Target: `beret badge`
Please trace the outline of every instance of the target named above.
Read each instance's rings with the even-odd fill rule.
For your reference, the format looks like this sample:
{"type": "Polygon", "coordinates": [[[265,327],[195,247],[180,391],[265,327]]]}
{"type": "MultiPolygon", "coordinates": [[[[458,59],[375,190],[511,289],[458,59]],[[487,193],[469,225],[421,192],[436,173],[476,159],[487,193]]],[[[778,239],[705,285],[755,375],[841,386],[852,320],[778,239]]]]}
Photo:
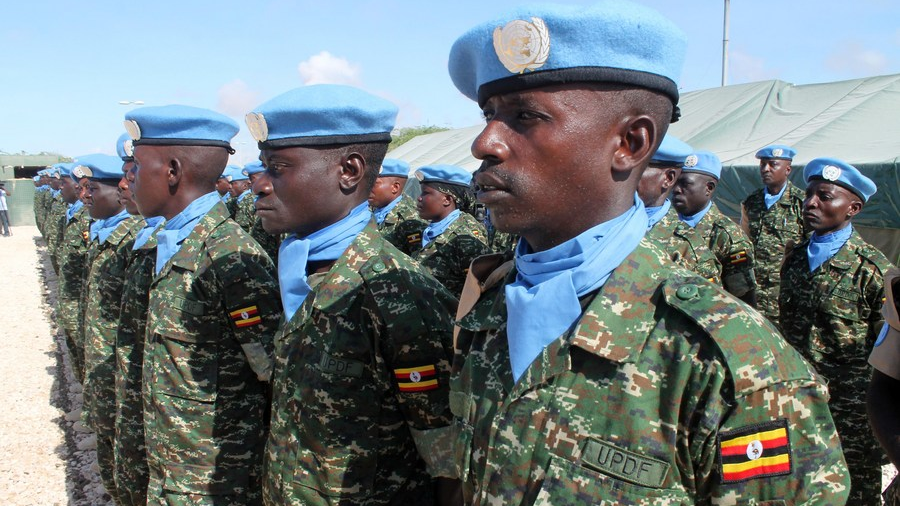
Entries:
{"type": "Polygon", "coordinates": [[[135,120],[124,120],[124,126],[127,132],[132,140],[141,140],[141,130],[138,124],[135,120]]]}
{"type": "Polygon", "coordinates": [[[251,135],[257,142],[263,142],[267,140],[268,136],[268,128],[265,117],[260,113],[251,112],[245,116],[245,120],[251,135]]]}
{"type": "Polygon", "coordinates": [[[778,157],[782,156],[783,154],[783,149],[779,148],[776,148],[772,150],[772,152],[773,156],[778,157]]]}
{"type": "Polygon", "coordinates": [[[835,181],[839,179],[842,173],[840,168],[832,165],[828,165],[823,168],[822,177],[826,180],[831,181],[835,181]]]}
{"type": "Polygon", "coordinates": [[[86,166],[80,165],[75,167],[72,172],[78,179],[85,178],[90,178],[93,174],[92,170],[86,166]]]}
{"type": "Polygon", "coordinates": [[[130,157],[134,157],[134,149],[133,140],[129,139],[130,140],[126,140],[123,144],[123,149],[126,155],[130,157]]]}
{"type": "Polygon", "coordinates": [[[523,20],[512,20],[504,26],[495,28],[493,35],[493,43],[495,51],[500,61],[506,69],[513,73],[521,74],[528,70],[536,70],[545,64],[549,56],[550,44],[550,34],[545,22],[540,18],[532,17],[531,22],[523,20]]]}
{"type": "Polygon", "coordinates": [[[699,158],[695,155],[692,154],[687,157],[686,158],[684,164],[685,167],[692,167],[696,166],[699,162],[699,158]]]}

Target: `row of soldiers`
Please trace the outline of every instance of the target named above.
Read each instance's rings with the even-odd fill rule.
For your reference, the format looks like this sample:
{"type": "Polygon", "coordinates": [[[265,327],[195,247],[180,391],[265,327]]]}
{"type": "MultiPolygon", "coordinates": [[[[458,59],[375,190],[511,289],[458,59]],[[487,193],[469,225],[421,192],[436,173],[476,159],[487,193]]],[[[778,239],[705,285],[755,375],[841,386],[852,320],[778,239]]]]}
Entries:
{"type": "Polygon", "coordinates": [[[487,122],[471,150],[483,162],[474,177],[455,166],[427,166],[415,171],[423,189],[413,213],[401,194],[410,167],[384,158],[398,109],[392,103],[352,87],[322,84],[291,90],[258,106],[244,119],[260,150],[260,166],[226,169],[237,124],[216,112],[185,106],[143,107],[127,113],[118,156],[86,155],[58,168],[47,184],[58,186],[63,204],[45,211],[36,197],[36,214],[60,279],[58,316],[84,390],[83,424],[95,431],[102,481],[117,504],[692,504],[697,503],[874,504],[873,453],[860,454],[868,431],[860,431],[858,377],[878,330],[885,261],[859,240],[849,223],[875,191],[873,183],[844,161],[822,158],[806,163],[801,225],[779,213],[796,203],[791,185],[769,177],[789,148],[772,145],[759,153],[765,189],[746,200],[743,223],[753,243],[711,203],[722,165],[713,153],[695,152],[664,132],[677,117],[678,84],[686,40],[679,29],[650,9],[622,1],[589,7],[538,6],[477,26],[456,40],[449,58],[450,75],[460,92],[478,102],[487,122]],[[470,215],[472,190],[487,209],[485,227],[470,215]],[[231,211],[216,186],[224,172],[233,192],[231,211]],[[781,332],[747,304],[764,310],[781,332]],[[796,246],[783,240],[797,229],[796,246]],[[251,236],[257,225],[268,237],[251,236]],[[643,51],[626,50],[639,40],[643,51]]]}

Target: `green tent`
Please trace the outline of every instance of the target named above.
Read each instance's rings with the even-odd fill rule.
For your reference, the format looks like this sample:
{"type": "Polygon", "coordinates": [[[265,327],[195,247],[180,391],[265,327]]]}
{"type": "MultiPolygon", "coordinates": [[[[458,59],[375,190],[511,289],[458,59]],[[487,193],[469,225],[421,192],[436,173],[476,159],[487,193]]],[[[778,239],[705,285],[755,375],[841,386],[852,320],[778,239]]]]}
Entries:
{"type": "MultiPolygon", "coordinates": [[[[722,211],[738,220],[740,213],[740,203],[749,193],[762,186],[755,154],[760,148],[775,143],[791,145],[799,152],[794,161],[791,179],[802,188],[802,167],[811,159],[824,156],[842,159],[854,165],[876,182],[878,191],[854,222],[855,228],[871,243],[880,249],[896,264],[900,258],[900,114],[900,74],[821,84],[796,85],[776,80],[730,86],[684,93],[680,102],[682,118],[670,126],[670,132],[698,149],[712,150],[723,160],[724,169],[716,199],[722,211]]],[[[389,156],[406,160],[413,168],[430,163],[452,163],[474,171],[480,164],[471,154],[470,145],[483,127],[477,126],[420,136],[393,150],[389,156]]]]}

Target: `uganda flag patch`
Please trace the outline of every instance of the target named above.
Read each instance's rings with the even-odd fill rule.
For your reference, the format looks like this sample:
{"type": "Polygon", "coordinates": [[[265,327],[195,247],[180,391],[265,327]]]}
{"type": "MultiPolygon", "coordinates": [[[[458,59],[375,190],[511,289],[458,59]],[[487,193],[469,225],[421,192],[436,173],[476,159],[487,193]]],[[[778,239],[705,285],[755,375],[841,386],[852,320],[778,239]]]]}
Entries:
{"type": "Polygon", "coordinates": [[[426,365],[417,367],[395,369],[394,373],[398,388],[402,392],[420,392],[438,389],[438,384],[436,376],[436,369],[434,365],[426,365]]]}
{"type": "Polygon", "coordinates": [[[422,240],[422,238],[421,233],[413,233],[415,234],[411,234],[407,235],[407,240],[409,245],[420,245],[422,240]]]}
{"type": "Polygon", "coordinates": [[[242,328],[261,323],[261,318],[257,306],[255,305],[232,311],[229,315],[237,328],[242,328]]]}
{"type": "Polygon", "coordinates": [[[748,257],[745,250],[742,250],[730,255],[729,259],[731,265],[743,263],[748,261],[748,257]]]}
{"type": "Polygon", "coordinates": [[[722,483],[735,483],[757,478],[791,474],[791,455],[787,429],[787,420],[782,420],[754,425],[719,434],[719,451],[722,483]]]}

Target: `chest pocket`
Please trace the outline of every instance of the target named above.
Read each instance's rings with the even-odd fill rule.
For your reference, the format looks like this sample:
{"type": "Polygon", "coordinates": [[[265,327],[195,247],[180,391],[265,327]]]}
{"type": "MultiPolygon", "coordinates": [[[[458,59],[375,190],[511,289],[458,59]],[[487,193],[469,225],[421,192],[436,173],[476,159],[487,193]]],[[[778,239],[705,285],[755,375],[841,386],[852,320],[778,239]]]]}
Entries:
{"type": "Polygon", "coordinates": [[[175,295],[169,302],[152,320],[154,371],[154,388],[157,392],[194,401],[212,403],[216,400],[218,362],[221,328],[218,322],[211,317],[210,310],[205,303],[175,295]]]}
{"type": "Polygon", "coordinates": [[[820,311],[830,316],[851,322],[858,322],[862,319],[860,313],[860,297],[857,292],[844,288],[840,285],[833,289],[831,293],[823,298],[820,304],[820,311]]]}

